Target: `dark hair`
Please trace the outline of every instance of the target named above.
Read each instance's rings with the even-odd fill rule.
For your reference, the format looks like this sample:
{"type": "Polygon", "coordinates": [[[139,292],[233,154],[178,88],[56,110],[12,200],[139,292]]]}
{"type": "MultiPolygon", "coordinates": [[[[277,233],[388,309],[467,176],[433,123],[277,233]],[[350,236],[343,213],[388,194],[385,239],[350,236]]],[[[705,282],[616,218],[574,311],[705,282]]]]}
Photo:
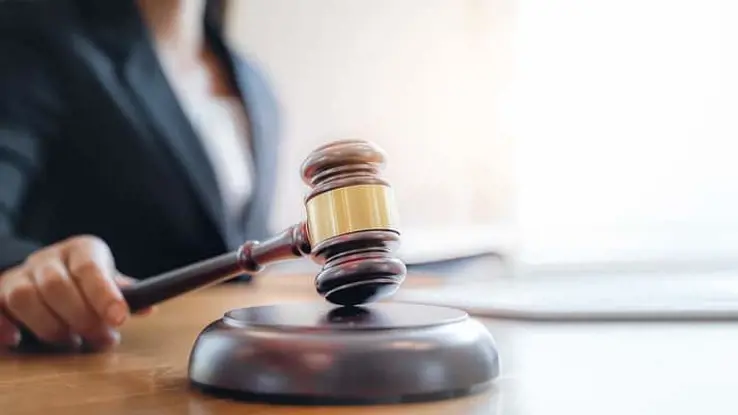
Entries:
{"type": "MultiPolygon", "coordinates": [[[[135,11],[135,0],[68,0],[69,3],[73,4],[76,11],[91,20],[95,21],[115,19],[122,16],[126,16],[135,11]]],[[[205,11],[205,19],[211,27],[222,33],[228,4],[226,0],[206,0],[205,11]]]]}
{"type": "Polygon", "coordinates": [[[206,6],[205,19],[211,23],[215,27],[222,32],[225,22],[225,18],[226,14],[227,4],[226,0],[206,0],[206,6]]]}

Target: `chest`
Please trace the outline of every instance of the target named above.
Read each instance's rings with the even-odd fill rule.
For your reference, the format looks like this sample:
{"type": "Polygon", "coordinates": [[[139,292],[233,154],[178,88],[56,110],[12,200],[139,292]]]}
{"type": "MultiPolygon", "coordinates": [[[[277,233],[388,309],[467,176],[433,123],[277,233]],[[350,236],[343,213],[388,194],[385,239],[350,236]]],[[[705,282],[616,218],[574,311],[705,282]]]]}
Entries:
{"type": "Polygon", "coordinates": [[[166,54],[162,54],[161,61],[166,77],[177,99],[180,110],[184,112],[210,161],[218,182],[228,216],[238,216],[246,204],[252,191],[253,169],[249,124],[244,106],[238,93],[231,87],[226,75],[220,65],[211,59],[206,59],[193,65],[181,66],[166,54]]]}

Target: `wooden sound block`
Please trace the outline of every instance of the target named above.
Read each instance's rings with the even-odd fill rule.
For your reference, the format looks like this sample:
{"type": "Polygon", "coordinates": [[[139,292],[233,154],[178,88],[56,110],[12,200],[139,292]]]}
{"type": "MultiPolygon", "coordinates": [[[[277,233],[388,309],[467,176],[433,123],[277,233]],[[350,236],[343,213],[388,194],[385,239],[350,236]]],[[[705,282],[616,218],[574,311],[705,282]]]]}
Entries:
{"type": "Polygon", "coordinates": [[[484,389],[499,375],[499,361],[494,339],[484,326],[460,310],[443,307],[386,302],[359,307],[339,307],[323,302],[310,303],[293,303],[237,309],[231,311],[204,329],[198,336],[190,356],[189,375],[192,384],[204,392],[249,401],[302,404],[371,404],[427,401],[467,395],[484,389]]]}

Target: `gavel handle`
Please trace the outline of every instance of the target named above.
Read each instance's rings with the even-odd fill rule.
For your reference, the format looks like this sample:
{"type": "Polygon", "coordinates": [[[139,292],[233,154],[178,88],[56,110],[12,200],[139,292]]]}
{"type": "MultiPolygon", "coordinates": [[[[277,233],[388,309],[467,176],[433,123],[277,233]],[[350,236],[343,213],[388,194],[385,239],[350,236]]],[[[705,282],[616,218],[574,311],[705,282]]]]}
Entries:
{"type": "MultiPolygon", "coordinates": [[[[268,264],[283,260],[294,259],[310,254],[311,248],[308,239],[307,229],[305,223],[299,223],[288,228],[279,234],[263,242],[251,241],[245,243],[235,251],[201,261],[145,279],[132,285],[122,288],[122,293],[132,313],[188,292],[231,279],[243,273],[255,273],[260,271],[268,264]]],[[[29,330],[24,325],[19,325],[22,340],[17,348],[20,350],[41,348],[46,351],[46,346],[29,330]]]]}
{"type": "Polygon", "coordinates": [[[132,313],[136,312],[166,300],[191,291],[231,279],[249,270],[242,267],[242,262],[239,258],[241,249],[228,253],[154,276],[121,289],[122,294],[132,313]]]}
{"type": "Polygon", "coordinates": [[[279,234],[263,242],[251,241],[244,243],[238,250],[198,262],[148,278],[129,286],[122,288],[122,293],[131,311],[135,312],[188,292],[229,280],[245,273],[258,273],[267,265],[278,261],[298,258],[310,253],[311,248],[308,241],[305,223],[299,223],[288,228],[279,234]]]}

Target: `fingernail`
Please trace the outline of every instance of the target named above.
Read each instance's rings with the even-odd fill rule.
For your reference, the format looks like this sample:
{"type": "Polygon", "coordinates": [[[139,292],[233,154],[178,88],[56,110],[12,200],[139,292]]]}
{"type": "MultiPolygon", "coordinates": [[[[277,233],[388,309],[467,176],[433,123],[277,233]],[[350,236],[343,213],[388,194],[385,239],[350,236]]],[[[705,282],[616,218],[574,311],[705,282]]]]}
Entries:
{"type": "Polygon", "coordinates": [[[118,331],[112,330],[114,331],[111,331],[112,344],[114,345],[118,345],[120,343],[121,339],[121,335],[118,331]]]}
{"type": "Polygon", "coordinates": [[[57,336],[59,339],[49,342],[54,347],[59,350],[76,350],[82,345],[82,341],[81,337],[75,334],[70,334],[66,334],[57,336]]]}
{"type": "Polygon", "coordinates": [[[116,347],[120,343],[121,337],[119,332],[115,330],[109,329],[105,335],[98,340],[97,344],[98,350],[103,350],[110,349],[116,347]]]}
{"type": "Polygon", "coordinates": [[[127,311],[126,307],[122,304],[118,303],[115,303],[109,307],[107,311],[107,318],[111,324],[116,325],[120,325],[126,320],[127,316],[127,311]]]}
{"type": "Polygon", "coordinates": [[[157,309],[154,307],[150,307],[141,310],[137,312],[136,313],[137,316],[142,316],[140,317],[148,316],[154,313],[157,309]]]}
{"type": "Polygon", "coordinates": [[[83,349],[87,351],[101,351],[110,350],[116,347],[120,342],[120,334],[116,331],[108,328],[89,337],[85,343],[83,343],[83,349]]]}
{"type": "Polygon", "coordinates": [[[21,339],[21,333],[17,330],[15,330],[3,336],[0,340],[1,343],[9,347],[14,347],[18,345],[20,343],[21,339]]]}
{"type": "Polygon", "coordinates": [[[82,337],[76,334],[72,334],[74,335],[70,336],[70,344],[75,347],[80,347],[83,343],[82,337]]]}

